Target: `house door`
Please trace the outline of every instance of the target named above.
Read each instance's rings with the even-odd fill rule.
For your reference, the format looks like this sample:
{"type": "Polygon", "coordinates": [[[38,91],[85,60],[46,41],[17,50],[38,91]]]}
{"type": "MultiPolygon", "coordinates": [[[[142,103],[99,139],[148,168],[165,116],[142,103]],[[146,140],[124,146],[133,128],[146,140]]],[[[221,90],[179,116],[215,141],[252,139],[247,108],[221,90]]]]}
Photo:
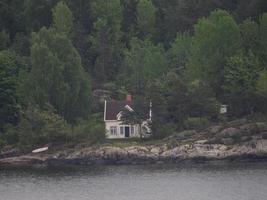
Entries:
{"type": "Polygon", "coordinates": [[[129,138],[130,134],[130,131],[129,126],[126,126],[125,129],[125,138],[129,138]]]}

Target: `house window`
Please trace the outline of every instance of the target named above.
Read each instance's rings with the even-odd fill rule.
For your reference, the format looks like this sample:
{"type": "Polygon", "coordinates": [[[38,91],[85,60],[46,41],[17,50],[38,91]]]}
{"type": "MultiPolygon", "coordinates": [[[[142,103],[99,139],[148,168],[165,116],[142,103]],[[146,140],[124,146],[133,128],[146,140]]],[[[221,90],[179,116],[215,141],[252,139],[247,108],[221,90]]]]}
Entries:
{"type": "Polygon", "coordinates": [[[123,135],[124,133],[124,127],[122,125],[120,128],[120,134],[123,135]]]}
{"type": "Polygon", "coordinates": [[[131,133],[133,136],[134,132],[134,126],[131,126],[131,133]]]}
{"type": "Polygon", "coordinates": [[[111,125],[110,130],[111,135],[117,135],[117,126],[112,126],[111,125]]]}

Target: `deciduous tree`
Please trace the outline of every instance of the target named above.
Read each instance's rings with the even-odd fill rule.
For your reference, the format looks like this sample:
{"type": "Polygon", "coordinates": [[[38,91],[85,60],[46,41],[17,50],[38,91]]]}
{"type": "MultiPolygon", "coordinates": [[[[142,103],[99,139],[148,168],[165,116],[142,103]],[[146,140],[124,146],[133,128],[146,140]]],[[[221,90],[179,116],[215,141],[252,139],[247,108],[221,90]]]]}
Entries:
{"type": "Polygon", "coordinates": [[[189,77],[195,79],[199,79],[207,82],[213,89],[217,96],[220,96],[221,90],[221,86],[223,82],[224,76],[224,67],[229,57],[236,54],[240,50],[241,44],[240,34],[238,26],[230,14],[225,11],[218,10],[211,13],[209,17],[203,18],[195,25],[194,30],[194,35],[192,43],[191,53],[190,53],[188,66],[189,77]]]}
{"type": "MultiPolygon", "coordinates": [[[[54,26],[48,29],[43,27],[38,33],[33,33],[31,52],[31,58],[32,68],[29,77],[29,86],[30,88],[29,93],[30,101],[42,107],[47,103],[51,104],[57,111],[61,115],[69,122],[74,123],[79,118],[87,118],[90,110],[90,82],[88,76],[84,71],[81,65],[81,60],[78,53],[72,44],[67,32],[58,28],[67,26],[61,24],[61,23],[70,25],[72,22],[59,21],[54,22],[54,26]]],[[[59,3],[59,8],[55,8],[53,16],[57,16],[63,4],[59,3]]],[[[72,30],[69,26],[66,30],[72,30]]],[[[64,5],[64,10],[67,9],[64,5]]],[[[65,18],[62,15],[61,18],[65,18]]]]}

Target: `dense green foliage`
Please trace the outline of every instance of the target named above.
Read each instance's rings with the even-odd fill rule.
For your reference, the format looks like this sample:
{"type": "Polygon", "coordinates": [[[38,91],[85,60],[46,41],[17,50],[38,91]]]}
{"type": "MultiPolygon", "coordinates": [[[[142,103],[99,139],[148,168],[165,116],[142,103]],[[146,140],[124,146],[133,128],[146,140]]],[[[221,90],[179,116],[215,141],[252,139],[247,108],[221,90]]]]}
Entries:
{"type": "Polygon", "coordinates": [[[208,18],[201,19],[194,27],[194,35],[191,48],[188,65],[188,76],[192,79],[200,79],[205,80],[212,87],[218,96],[221,91],[221,86],[223,82],[224,77],[223,70],[228,58],[236,53],[240,48],[241,41],[238,26],[230,14],[225,11],[220,10],[212,12],[208,18]]]}
{"type": "Polygon", "coordinates": [[[52,27],[48,29],[43,27],[39,32],[32,35],[31,55],[30,55],[32,67],[28,79],[28,84],[31,88],[28,92],[29,101],[38,105],[41,107],[47,103],[51,104],[68,122],[72,123],[80,117],[87,118],[90,110],[90,83],[89,76],[85,74],[84,70],[81,65],[81,60],[78,53],[72,44],[69,38],[72,29],[71,25],[72,23],[71,19],[72,19],[70,11],[66,5],[60,2],[53,11],[54,23],[52,27]]]}
{"type": "Polygon", "coordinates": [[[125,50],[124,55],[124,63],[121,73],[118,78],[118,81],[121,86],[125,86],[128,90],[136,94],[143,94],[145,89],[145,85],[151,80],[158,78],[163,74],[167,72],[167,68],[168,68],[164,50],[161,45],[154,45],[151,41],[147,40],[143,41],[138,39],[134,37],[130,42],[130,48],[125,50]]]}
{"type": "Polygon", "coordinates": [[[14,124],[18,121],[19,113],[20,105],[19,107],[18,96],[18,75],[19,65],[20,65],[17,59],[15,54],[13,52],[2,50],[4,51],[0,51],[0,132],[4,130],[4,125],[8,123],[10,124],[14,124]]]}
{"type": "MultiPolygon", "coordinates": [[[[125,94],[130,93],[142,102],[153,102],[153,122],[152,127],[154,138],[160,138],[182,129],[203,128],[211,122],[220,120],[219,108],[221,104],[227,104],[229,109],[227,116],[233,118],[254,114],[267,114],[267,84],[267,0],[230,1],[216,0],[77,0],[52,0],[48,1],[36,0],[2,0],[0,4],[0,146],[6,143],[33,146],[53,142],[90,140],[94,142],[102,141],[105,132],[101,117],[93,117],[103,112],[101,102],[94,107],[92,94],[97,90],[109,90],[113,99],[122,99],[125,94]]],[[[141,112],[137,115],[145,116],[147,110],[141,102],[137,107],[141,112]]]]}
{"type": "Polygon", "coordinates": [[[92,115],[88,120],[83,120],[78,123],[78,125],[73,128],[72,133],[72,134],[68,136],[68,140],[79,142],[88,142],[92,143],[92,144],[101,142],[105,140],[105,131],[104,124],[102,116],[99,116],[97,113],[96,115],[92,115]]]}
{"type": "Polygon", "coordinates": [[[18,134],[17,139],[20,145],[28,147],[42,145],[44,145],[50,142],[66,141],[67,137],[70,132],[70,127],[63,118],[56,114],[54,112],[51,108],[46,108],[41,110],[35,107],[29,106],[22,114],[21,119],[17,126],[8,130],[6,138],[10,143],[16,141],[16,133],[18,134]],[[11,139],[10,136],[14,136],[11,139]]]}

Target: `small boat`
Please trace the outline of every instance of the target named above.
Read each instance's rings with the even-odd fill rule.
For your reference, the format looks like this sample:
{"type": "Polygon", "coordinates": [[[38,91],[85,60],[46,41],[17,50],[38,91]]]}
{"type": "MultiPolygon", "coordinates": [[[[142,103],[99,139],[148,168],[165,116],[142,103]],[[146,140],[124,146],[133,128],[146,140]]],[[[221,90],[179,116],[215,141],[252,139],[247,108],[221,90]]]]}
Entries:
{"type": "Polygon", "coordinates": [[[48,147],[42,147],[44,148],[39,148],[32,151],[32,153],[38,153],[43,152],[48,150],[48,147]]]}

